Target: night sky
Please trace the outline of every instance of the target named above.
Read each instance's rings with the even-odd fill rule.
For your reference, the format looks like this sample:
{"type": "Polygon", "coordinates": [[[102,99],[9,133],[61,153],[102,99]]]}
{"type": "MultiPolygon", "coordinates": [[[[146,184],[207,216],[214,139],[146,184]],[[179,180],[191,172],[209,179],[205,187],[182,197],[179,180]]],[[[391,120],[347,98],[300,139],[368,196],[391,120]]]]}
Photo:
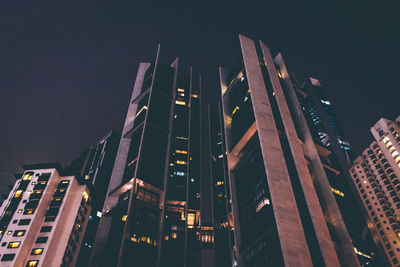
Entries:
{"type": "Polygon", "coordinates": [[[4,188],[13,182],[13,174],[22,171],[21,164],[52,162],[60,162],[64,167],[87,148],[112,129],[120,131],[124,121],[139,62],[154,60],[157,44],[161,43],[162,60],[168,62],[179,56],[182,70],[193,65],[194,70],[203,74],[203,88],[208,96],[218,89],[218,65],[229,67],[238,61],[240,54],[238,32],[266,43],[274,54],[282,52],[289,68],[302,78],[308,75],[319,79],[332,101],[340,122],[356,153],[360,153],[373,139],[368,129],[382,116],[393,120],[399,113],[399,43],[397,39],[400,25],[396,9],[388,5],[383,7],[362,5],[329,6],[305,5],[292,6],[285,0],[282,5],[268,5],[263,1],[228,1],[217,6],[196,1],[190,6],[188,1],[163,1],[163,5],[153,2],[145,6],[134,1],[53,1],[1,1],[0,9],[0,193],[4,193],[4,188]]]}

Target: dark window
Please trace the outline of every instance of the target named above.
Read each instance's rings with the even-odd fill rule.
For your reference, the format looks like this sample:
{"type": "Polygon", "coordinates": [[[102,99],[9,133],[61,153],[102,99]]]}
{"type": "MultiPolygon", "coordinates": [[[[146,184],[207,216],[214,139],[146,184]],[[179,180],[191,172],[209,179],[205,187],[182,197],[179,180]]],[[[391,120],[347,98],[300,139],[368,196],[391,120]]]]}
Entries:
{"type": "Polygon", "coordinates": [[[50,232],[52,230],[52,226],[43,226],[40,231],[41,233],[46,232],[50,232]]]}
{"type": "Polygon", "coordinates": [[[2,247],[6,246],[7,242],[3,242],[1,245],[2,247]]]}
{"type": "Polygon", "coordinates": [[[12,254],[4,254],[1,259],[1,261],[12,261],[14,259],[15,255],[14,253],[12,254]]]}
{"type": "Polygon", "coordinates": [[[48,237],[38,237],[36,241],[36,243],[46,243],[48,239],[48,237]]]}
{"type": "Polygon", "coordinates": [[[14,224],[18,222],[18,220],[13,220],[12,224],[13,223],[14,224]]]}
{"type": "Polygon", "coordinates": [[[30,219],[21,219],[18,224],[19,225],[29,225],[30,221],[32,220],[30,219]]]}

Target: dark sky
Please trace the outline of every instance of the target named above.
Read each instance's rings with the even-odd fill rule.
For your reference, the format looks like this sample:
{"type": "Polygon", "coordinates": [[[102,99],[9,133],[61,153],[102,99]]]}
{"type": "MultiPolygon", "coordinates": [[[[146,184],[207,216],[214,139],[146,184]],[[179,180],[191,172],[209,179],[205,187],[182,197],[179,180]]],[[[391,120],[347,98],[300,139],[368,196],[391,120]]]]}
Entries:
{"type": "Polygon", "coordinates": [[[203,89],[209,93],[218,89],[217,73],[219,65],[228,67],[237,62],[240,54],[237,35],[241,33],[255,39],[263,40],[274,54],[282,52],[290,70],[297,72],[299,78],[309,75],[320,79],[333,103],[340,121],[357,154],[372,140],[369,128],[382,116],[392,119],[399,114],[399,42],[396,38],[399,34],[399,17],[394,6],[369,6],[365,3],[341,6],[331,5],[291,5],[286,1],[275,1],[283,4],[273,6],[261,1],[229,1],[218,5],[197,1],[165,1],[161,4],[154,2],[146,5],[125,1],[58,1],[5,1],[0,3],[0,188],[11,183],[10,177],[21,170],[21,164],[59,161],[64,166],[111,129],[121,130],[126,113],[139,61],[154,61],[157,44],[161,43],[162,57],[167,60],[179,57],[184,67],[192,65],[196,71],[203,73],[203,89]]]}

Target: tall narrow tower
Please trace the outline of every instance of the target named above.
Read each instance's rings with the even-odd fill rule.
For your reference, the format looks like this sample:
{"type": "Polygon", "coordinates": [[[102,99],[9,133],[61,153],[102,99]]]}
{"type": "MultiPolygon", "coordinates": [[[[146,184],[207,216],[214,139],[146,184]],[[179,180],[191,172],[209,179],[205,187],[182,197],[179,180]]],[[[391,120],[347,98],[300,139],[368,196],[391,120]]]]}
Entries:
{"type": "Polygon", "coordinates": [[[337,266],[341,263],[346,266],[358,266],[359,264],[346,228],[336,203],[310,133],[305,122],[296,128],[294,120],[302,119],[291,114],[288,105],[294,104],[286,99],[283,88],[292,85],[285,82],[287,75],[276,65],[266,45],[261,42],[257,48],[252,39],[239,35],[243,64],[230,71],[220,68],[221,91],[226,142],[228,172],[231,190],[234,225],[235,253],[240,266],[261,266],[265,265],[278,266],[337,266]]]}

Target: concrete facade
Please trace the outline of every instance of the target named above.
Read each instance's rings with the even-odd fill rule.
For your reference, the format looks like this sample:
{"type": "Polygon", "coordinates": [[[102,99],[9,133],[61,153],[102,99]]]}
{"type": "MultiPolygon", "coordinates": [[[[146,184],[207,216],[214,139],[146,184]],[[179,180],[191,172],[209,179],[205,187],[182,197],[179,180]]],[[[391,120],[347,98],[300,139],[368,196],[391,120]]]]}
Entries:
{"type": "Polygon", "coordinates": [[[78,255],[90,212],[89,195],[86,185],[80,185],[74,176],[61,177],[55,168],[40,168],[27,169],[1,208],[2,214],[2,220],[14,209],[10,222],[1,237],[0,266],[74,266],[78,255]],[[17,199],[19,203],[15,203],[17,199]]]}

